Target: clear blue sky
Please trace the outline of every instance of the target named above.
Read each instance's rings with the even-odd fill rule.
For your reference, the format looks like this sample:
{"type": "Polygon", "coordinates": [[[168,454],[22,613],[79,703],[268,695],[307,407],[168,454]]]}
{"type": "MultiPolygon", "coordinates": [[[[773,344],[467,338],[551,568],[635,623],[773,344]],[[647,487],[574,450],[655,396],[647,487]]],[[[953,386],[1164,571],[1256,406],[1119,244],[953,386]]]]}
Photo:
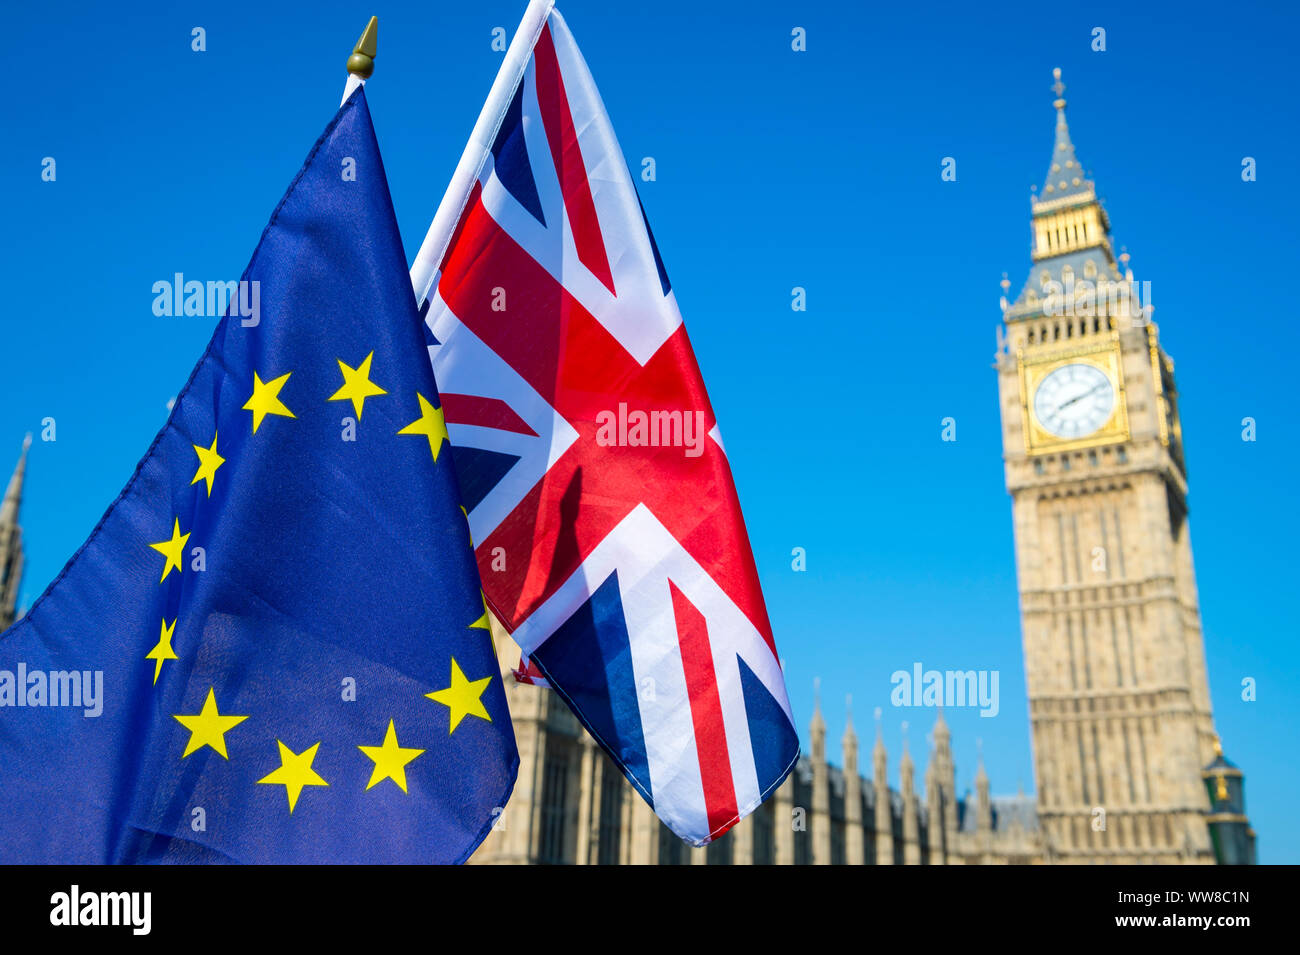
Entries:
{"type": "MultiPolygon", "coordinates": [[[[601,3],[576,0],[560,4],[598,82],[630,165],[653,155],[659,180],[639,185],[725,434],[799,720],[806,727],[818,674],[836,760],[847,692],[853,694],[859,732],[869,746],[873,707],[881,704],[895,783],[902,721],[912,716],[912,749],[923,771],[932,712],[889,708],[889,673],[912,666],[999,669],[1003,703],[996,719],[951,711],[960,790],[972,786],[978,736],[996,792],[1033,791],[1008,496],[1004,491],[993,358],[1001,274],[1018,290],[1029,269],[1029,186],[1043,181],[1054,135],[1050,68],[1063,67],[1073,140],[1096,181],[1138,278],[1150,280],[1163,342],[1177,362],[1190,480],[1193,535],[1215,716],[1229,756],[1243,767],[1263,862],[1300,861],[1295,715],[1300,693],[1295,587],[1296,551],[1294,391],[1297,131],[1292,51],[1298,16],[1280,4],[1105,4],[601,3]],[[807,288],[808,313],[789,310],[794,285],[807,288]],[[792,27],[807,28],[808,52],[790,51],[792,27]],[[958,181],[940,182],[942,157],[957,158],[958,181]],[[1258,442],[1240,440],[1242,417],[1258,419],[1258,442]],[[1242,157],[1257,158],[1258,182],[1241,182],[1242,157]],[[957,419],[958,442],[940,441],[942,417],[957,419]],[[1258,702],[1240,700],[1242,678],[1258,679],[1258,702]],[[1107,29],[1107,52],[1090,50],[1092,27],[1107,29]],[[790,570],[794,546],[807,548],[807,572],[790,570]]],[[[33,447],[24,517],[29,559],[23,602],[32,602],[88,534],[144,452],[211,333],[211,319],[154,317],[152,283],[178,272],[201,280],[238,278],[280,196],[339,101],[346,55],[371,12],[380,15],[380,54],[369,96],[409,257],[418,246],[500,62],[490,46],[493,26],[513,32],[524,2],[378,3],[75,4],[53,1],[6,13],[7,47],[22,68],[10,73],[0,174],[5,219],[0,469],[8,473],[24,433],[55,417],[58,441],[33,447]],[[207,52],[190,51],[193,26],[207,29],[207,52]],[[44,156],[57,159],[57,182],[40,180],[44,156]]]]}

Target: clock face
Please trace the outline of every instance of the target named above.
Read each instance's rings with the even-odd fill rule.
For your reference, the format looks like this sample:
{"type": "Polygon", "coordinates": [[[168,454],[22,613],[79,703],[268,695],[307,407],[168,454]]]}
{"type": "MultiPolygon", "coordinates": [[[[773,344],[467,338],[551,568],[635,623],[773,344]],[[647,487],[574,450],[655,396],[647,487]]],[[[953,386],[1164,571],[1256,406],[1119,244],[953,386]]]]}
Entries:
{"type": "Polygon", "coordinates": [[[1084,363],[1070,363],[1054,369],[1039,384],[1033,399],[1034,412],[1040,426],[1059,439],[1075,439],[1085,437],[1096,431],[1109,420],[1115,408],[1115,391],[1108,376],[1100,368],[1084,363]]]}

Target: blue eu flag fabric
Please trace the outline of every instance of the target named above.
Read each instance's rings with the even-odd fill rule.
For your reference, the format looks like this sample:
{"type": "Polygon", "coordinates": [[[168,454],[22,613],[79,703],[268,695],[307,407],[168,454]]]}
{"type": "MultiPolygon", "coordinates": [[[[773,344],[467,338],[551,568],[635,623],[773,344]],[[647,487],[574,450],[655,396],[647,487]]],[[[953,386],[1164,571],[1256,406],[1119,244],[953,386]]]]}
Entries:
{"type": "Polygon", "coordinates": [[[364,91],[357,90],[330,123],[270,220],[244,277],[240,302],[259,306],[229,310],[134,476],[76,555],[25,617],[0,637],[0,862],[462,862],[490,831],[514,784],[518,758],[437,392],[364,91]]]}

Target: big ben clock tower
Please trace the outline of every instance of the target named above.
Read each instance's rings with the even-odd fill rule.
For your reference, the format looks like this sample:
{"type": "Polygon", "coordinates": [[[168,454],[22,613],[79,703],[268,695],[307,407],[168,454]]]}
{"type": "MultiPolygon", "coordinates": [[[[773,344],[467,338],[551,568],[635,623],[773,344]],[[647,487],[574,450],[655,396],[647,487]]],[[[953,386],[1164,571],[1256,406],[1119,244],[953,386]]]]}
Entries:
{"type": "Polygon", "coordinates": [[[1148,299],[1111,243],[1109,219],[1075,154],[1065,117],[1064,87],[1056,70],[1056,136],[1045,184],[1032,200],[1032,270],[1016,301],[1006,303],[997,364],[1007,486],[1011,497],[1040,824],[1049,861],[1089,863],[1215,862],[1203,769],[1217,758],[1187,516],[1187,483],[1172,360],[1162,350],[1148,299]]]}

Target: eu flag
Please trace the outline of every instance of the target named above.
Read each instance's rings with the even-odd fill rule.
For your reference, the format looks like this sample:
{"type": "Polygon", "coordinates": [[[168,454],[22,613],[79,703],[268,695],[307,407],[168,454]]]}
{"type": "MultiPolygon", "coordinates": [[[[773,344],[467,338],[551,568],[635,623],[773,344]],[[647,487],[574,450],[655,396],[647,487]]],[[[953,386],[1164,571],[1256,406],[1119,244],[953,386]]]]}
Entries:
{"type": "Polygon", "coordinates": [[[518,758],[437,392],[364,91],[358,88],[327,127],[274,213],[243,277],[242,300],[260,308],[229,310],[136,473],[89,538],[25,618],[0,637],[0,862],[460,862],[487,834],[514,786],[518,758]]]}

